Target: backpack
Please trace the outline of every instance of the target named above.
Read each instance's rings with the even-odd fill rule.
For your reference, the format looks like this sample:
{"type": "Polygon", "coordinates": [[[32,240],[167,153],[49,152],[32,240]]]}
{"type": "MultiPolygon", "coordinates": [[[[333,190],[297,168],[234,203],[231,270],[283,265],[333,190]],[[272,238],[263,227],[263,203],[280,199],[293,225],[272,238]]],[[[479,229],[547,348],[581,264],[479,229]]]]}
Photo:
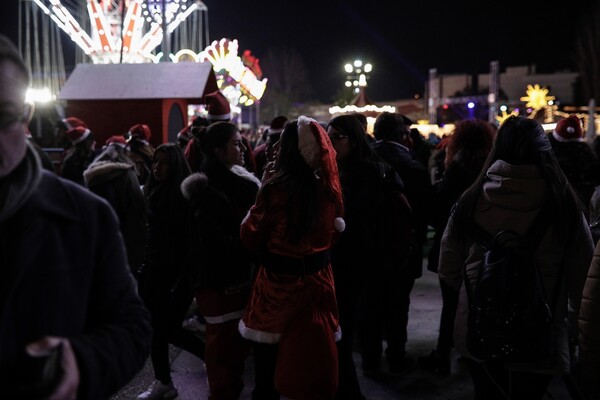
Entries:
{"type": "Polygon", "coordinates": [[[532,225],[523,236],[513,231],[503,230],[493,236],[473,222],[472,231],[473,237],[485,250],[475,287],[471,288],[466,273],[466,264],[463,268],[463,275],[468,297],[467,348],[473,356],[483,361],[505,361],[519,363],[538,363],[550,357],[555,352],[555,340],[552,326],[553,320],[552,311],[556,303],[562,275],[562,269],[554,291],[552,308],[550,307],[543,287],[538,269],[533,257],[549,222],[546,206],[535,219],[532,225]]]}

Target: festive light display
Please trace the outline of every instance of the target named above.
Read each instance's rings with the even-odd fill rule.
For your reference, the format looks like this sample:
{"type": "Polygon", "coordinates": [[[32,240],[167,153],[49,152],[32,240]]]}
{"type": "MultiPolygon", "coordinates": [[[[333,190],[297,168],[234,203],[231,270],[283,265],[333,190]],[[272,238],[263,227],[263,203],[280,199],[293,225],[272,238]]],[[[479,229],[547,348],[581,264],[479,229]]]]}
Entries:
{"type": "Polygon", "coordinates": [[[113,0],[87,0],[87,8],[89,16],[91,34],[86,33],[69,10],[58,0],[33,0],[37,5],[90,57],[93,63],[137,63],[150,61],[156,62],[157,57],[151,53],[163,42],[163,25],[170,34],[196,10],[206,10],[206,6],[199,0],[121,0],[116,7],[113,0]],[[122,11],[126,15],[121,18],[122,11]],[[144,32],[145,25],[149,28],[144,32]]]}
{"type": "Polygon", "coordinates": [[[554,95],[553,97],[548,95],[549,91],[548,89],[540,87],[538,83],[534,85],[528,85],[526,92],[527,96],[521,97],[520,100],[526,102],[526,107],[530,107],[535,110],[539,110],[553,103],[549,103],[555,99],[554,95]]]}
{"type": "Polygon", "coordinates": [[[181,50],[171,57],[173,63],[191,59],[197,62],[210,61],[216,74],[218,87],[228,99],[233,107],[239,104],[250,106],[256,101],[262,98],[266,88],[267,78],[263,78],[258,59],[247,49],[244,53],[244,60],[238,56],[239,45],[237,40],[231,40],[224,38],[218,41],[214,41],[204,50],[197,54],[187,49],[181,50]]]}

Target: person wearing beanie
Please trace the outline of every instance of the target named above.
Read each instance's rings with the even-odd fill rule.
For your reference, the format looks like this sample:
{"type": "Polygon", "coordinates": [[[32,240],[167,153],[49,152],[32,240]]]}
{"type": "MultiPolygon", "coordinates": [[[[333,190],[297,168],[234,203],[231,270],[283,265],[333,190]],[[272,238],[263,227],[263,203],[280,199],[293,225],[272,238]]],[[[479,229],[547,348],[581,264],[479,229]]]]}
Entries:
{"type": "Polygon", "coordinates": [[[246,310],[239,324],[240,335],[252,342],[255,367],[255,387],[251,397],[262,400],[279,399],[279,395],[295,399],[334,399],[338,380],[338,365],[336,343],[341,337],[332,271],[329,256],[330,249],[344,229],[344,205],[334,149],[324,129],[313,119],[301,116],[296,120],[288,123],[281,134],[280,145],[273,172],[265,175],[255,203],[241,223],[241,242],[249,251],[262,253],[246,310]]]}
{"type": "Polygon", "coordinates": [[[61,169],[61,176],[85,187],[83,173],[92,162],[98,153],[95,148],[95,141],[91,131],[81,119],[73,117],[62,119],[62,123],[66,129],[65,132],[66,138],[71,142],[71,147],[67,150],[67,154],[63,162],[61,169]]]}
{"type": "Polygon", "coordinates": [[[145,251],[147,231],[146,202],[136,174],[133,161],[128,157],[125,138],[121,135],[115,135],[108,138],[104,149],[83,173],[84,181],[89,190],[108,201],[115,211],[119,220],[119,226],[124,239],[129,267],[133,276],[137,277],[142,264],[145,251]]]}
{"type": "Polygon", "coordinates": [[[29,85],[29,73],[15,45],[4,35],[0,35],[0,111],[4,117],[0,129],[0,239],[2,278],[0,285],[0,382],[3,399],[75,399],[98,400],[108,399],[131,380],[143,367],[149,354],[151,334],[150,317],[136,291],[136,284],[128,269],[124,245],[114,211],[106,201],[82,187],[42,168],[36,155],[26,138],[26,118],[23,114],[26,89],[29,85]]]}
{"type": "Polygon", "coordinates": [[[600,164],[592,148],[584,139],[584,134],[580,120],[576,115],[573,114],[568,117],[560,120],[556,125],[556,128],[548,135],[553,151],[561,167],[567,178],[579,195],[584,204],[589,205],[596,186],[600,185],[600,164]]]}
{"type": "Polygon", "coordinates": [[[130,151],[129,156],[134,163],[139,182],[143,186],[145,185],[150,177],[152,168],[152,160],[155,149],[150,143],[151,135],[151,131],[148,125],[144,124],[136,124],[131,127],[127,133],[127,143],[130,151]]]}

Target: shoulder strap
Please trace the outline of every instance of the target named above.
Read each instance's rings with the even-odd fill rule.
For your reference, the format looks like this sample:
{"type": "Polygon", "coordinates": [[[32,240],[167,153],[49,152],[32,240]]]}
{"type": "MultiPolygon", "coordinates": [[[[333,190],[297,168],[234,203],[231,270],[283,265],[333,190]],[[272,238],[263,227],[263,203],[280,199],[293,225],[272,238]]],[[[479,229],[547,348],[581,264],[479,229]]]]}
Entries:
{"type": "MultiPolygon", "coordinates": [[[[531,249],[535,251],[539,245],[545,231],[551,222],[549,202],[546,202],[524,235],[526,245],[531,249]]],[[[470,232],[473,240],[477,242],[485,251],[489,250],[492,241],[494,236],[483,228],[472,219],[470,226],[470,232]]],[[[463,265],[463,278],[469,304],[471,301],[471,286],[468,279],[466,271],[466,262],[463,265]]],[[[561,267],[559,280],[554,291],[553,298],[552,311],[557,300],[562,274],[562,265],[561,267]]]]}

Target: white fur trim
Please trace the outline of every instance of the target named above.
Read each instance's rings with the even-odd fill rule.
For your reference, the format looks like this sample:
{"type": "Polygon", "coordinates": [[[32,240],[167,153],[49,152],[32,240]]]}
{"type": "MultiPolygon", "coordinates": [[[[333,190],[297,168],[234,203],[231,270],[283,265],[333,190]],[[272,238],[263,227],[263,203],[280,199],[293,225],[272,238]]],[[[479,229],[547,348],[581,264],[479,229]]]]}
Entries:
{"type": "Polygon", "coordinates": [[[207,115],[207,119],[211,121],[229,121],[231,118],[231,113],[226,113],[228,114],[213,115],[209,114],[207,115]]]}
{"type": "Polygon", "coordinates": [[[243,320],[241,319],[238,325],[238,329],[242,337],[249,340],[260,343],[264,343],[271,344],[279,343],[281,339],[281,333],[272,333],[263,331],[255,330],[246,326],[243,320]]]}
{"type": "Polygon", "coordinates": [[[72,142],[74,145],[79,143],[85,140],[91,133],[92,132],[88,129],[86,129],[82,135],[78,138],[72,141],[72,142]]]}
{"type": "Polygon", "coordinates": [[[231,167],[231,171],[237,175],[250,181],[253,182],[260,188],[261,184],[261,182],[257,177],[242,166],[238,165],[234,165],[231,167]]]}
{"type": "Polygon", "coordinates": [[[240,225],[242,225],[249,219],[251,212],[250,214],[250,209],[246,214],[244,218],[242,220],[240,225]]]}
{"type": "Polygon", "coordinates": [[[298,145],[301,154],[307,163],[313,170],[317,168],[319,164],[321,150],[317,139],[310,126],[311,122],[318,123],[313,119],[304,116],[300,116],[298,119],[298,145]]]}
{"type": "MultiPolygon", "coordinates": [[[[555,131],[553,131],[552,134],[555,139],[560,142],[580,142],[584,141],[584,138],[575,138],[567,139],[561,136],[555,131]]],[[[572,129],[573,131],[573,128],[572,127],[568,127],[567,130],[572,129]]]]}
{"type": "Polygon", "coordinates": [[[212,324],[218,324],[230,321],[236,319],[240,318],[244,315],[245,309],[241,309],[236,311],[216,316],[207,316],[205,315],[203,316],[207,323],[212,324]]]}
{"type": "Polygon", "coordinates": [[[341,327],[338,327],[338,328],[334,335],[335,341],[338,342],[341,340],[342,336],[342,334],[341,327]]]}
{"type": "Polygon", "coordinates": [[[123,149],[125,149],[127,146],[127,144],[116,142],[112,142],[108,144],[107,147],[114,146],[119,147],[123,149]]]}
{"type": "Polygon", "coordinates": [[[344,231],[346,226],[344,218],[338,217],[334,219],[334,226],[337,232],[342,232],[344,231]]]}

